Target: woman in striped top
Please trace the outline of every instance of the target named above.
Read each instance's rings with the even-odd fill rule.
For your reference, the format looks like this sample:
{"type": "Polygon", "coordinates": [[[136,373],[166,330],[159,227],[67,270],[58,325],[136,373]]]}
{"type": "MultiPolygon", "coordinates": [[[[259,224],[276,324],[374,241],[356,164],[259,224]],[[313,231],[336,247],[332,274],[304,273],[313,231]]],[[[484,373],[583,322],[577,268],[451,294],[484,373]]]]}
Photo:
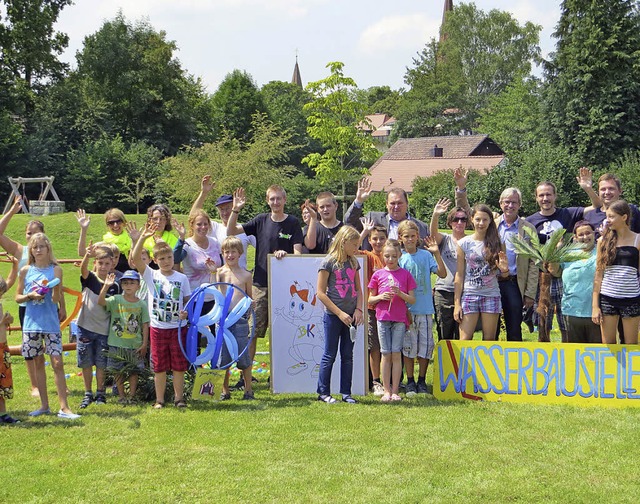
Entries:
{"type": "Polygon", "coordinates": [[[597,254],[597,265],[592,302],[592,320],[601,326],[602,340],[604,344],[615,344],[618,321],[621,317],[625,337],[624,342],[628,344],[638,344],[638,328],[640,320],[640,286],[639,275],[640,257],[639,234],[634,233],[630,228],[631,207],[622,199],[611,204],[606,212],[607,226],[602,236],[598,241],[597,254]]]}

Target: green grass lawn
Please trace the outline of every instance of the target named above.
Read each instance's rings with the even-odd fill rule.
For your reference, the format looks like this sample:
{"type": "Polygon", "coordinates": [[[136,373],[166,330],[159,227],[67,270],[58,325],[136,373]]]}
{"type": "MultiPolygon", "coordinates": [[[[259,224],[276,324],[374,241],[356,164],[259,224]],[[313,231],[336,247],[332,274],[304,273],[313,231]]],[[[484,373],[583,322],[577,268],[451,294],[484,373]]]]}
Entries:
{"type": "MultiPolygon", "coordinates": [[[[233,392],[233,400],[223,403],[191,402],[185,412],[171,406],[156,412],[147,404],[123,407],[110,395],[106,406],[91,405],[76,423],[50,416],[28,419],[26,414],[40,404],[30,396],[23,358],[15,356],[13,366],[15,398],[7,402],[9,411],[23,421],[15,426],[0,426],[0,438],[6,447],[0,489],[0,503],[61,502],[393,502],[637,502],[640,486],[634,468],[640,457],[637,442],[638,410],[563,407],[471,402],[442,403],[429,396],[408,399],[399,404],[385,405],[371,395],[356,405],[318,403],[313,395],[271,395],[264,374],[257,375],[256,402],[241,401],[241,392],[233,392]]],[[[77,225],[70,214],[44,219],[58,257],[75,257],[77,225]]],[[[82,378],[77,375],[75,351],[65,356],[71,407],[77,411],[83,392],[82,378]]],[[[21,239],[27,217],[17,216],[10,226],[10,234],[21,239]]],[[[79,288],[77,268],[65,266],[65,284],[79,288]]],[[[99,216],[95,216],[91,235],[98,239],[104,228],[99,216]]],[[[47,370],[52,409],[57,406],[51,370],[47,370]]],[[[9,342],[18,344],[20,335],[12,334],[9,342]]],[[[11,310],[12,290],[4,306],[11,310]]],[[[258,350],[267,351],[266,341],[261,341],[258,350]]]]}

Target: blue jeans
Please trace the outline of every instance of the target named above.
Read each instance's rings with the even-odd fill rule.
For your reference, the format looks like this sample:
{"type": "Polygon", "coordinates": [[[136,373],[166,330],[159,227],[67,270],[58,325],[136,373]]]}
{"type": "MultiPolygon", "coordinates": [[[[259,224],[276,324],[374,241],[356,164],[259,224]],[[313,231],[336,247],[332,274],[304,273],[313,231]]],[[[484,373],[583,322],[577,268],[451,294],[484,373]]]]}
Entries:
{"type": "Polygon", "coordinates": [[[320,395],[330,395],[331,374],[334,362],[339,348],[341,361],[340,372],[340,393],[344,395],[351,395],[353,364],[353,348],[354,344],[351,340],[348,326],[342,323],[338,316],[329,313],[325,313],[323,318],[324,330],[324,352],[321,360],[318,381],[317,393],[320,395]]]}

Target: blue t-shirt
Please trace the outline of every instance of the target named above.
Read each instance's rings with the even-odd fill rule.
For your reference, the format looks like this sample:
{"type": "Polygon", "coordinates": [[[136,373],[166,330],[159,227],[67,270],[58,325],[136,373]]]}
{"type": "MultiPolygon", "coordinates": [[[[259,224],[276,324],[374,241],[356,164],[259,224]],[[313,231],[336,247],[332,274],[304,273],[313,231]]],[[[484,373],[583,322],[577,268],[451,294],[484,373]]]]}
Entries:
{"type": "Polygon", "coordinates": [[[399,266],[408,270],[416,281],[417,286],[414,292],[417,301],[413,305],[409,305],[409,310],[412,314],[427,315],[434,314],[434,308],[431,284],[431,273],[437,272],[438,266],[433,256],[429,251],[422,249],[418,249],[413,255],[404,251],[399,261],[399,266]]]}
{"type": "Polygon", "coordinates": [[[596,267],[596,249],[593,248],[591,258],[561,264],[563,269],[562,273],[563,291],[561,306],[563,315],[586,318],[592,317],[592,297],[596,267]]]}

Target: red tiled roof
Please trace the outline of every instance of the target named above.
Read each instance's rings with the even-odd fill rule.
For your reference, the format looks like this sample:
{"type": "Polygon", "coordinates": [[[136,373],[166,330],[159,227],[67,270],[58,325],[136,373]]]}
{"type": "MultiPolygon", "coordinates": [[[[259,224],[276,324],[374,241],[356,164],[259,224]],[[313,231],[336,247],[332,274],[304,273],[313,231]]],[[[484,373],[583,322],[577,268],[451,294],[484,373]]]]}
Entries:
{"type": "MultiPolygon", "coordinates": [[[[504,159],[504,155],[494,156],[469,156],[436,158],[432,157],[420,159],[386,159],[386,154],[370,169],[370,178],[374,191],[385,191],[393,187],[399,187],[411,193],[413,180],[418,176],[423,177],[429,177],[440,171],[447,170],[453,170],[461,166],[466,169],[487,172],[497,165],[504,159]]],[[[387,153],[391,151],[392,147],[387,153]]]]}
{"type": "Polygon", "coordinates": [[[486,139],[493,145],[495,145],[491,139],[486,135],[465,135],[461,136],[446,136],[415,138],[403,138],[394,143],[379,161],[386,160],[413,160],[433,158],[433,149],[436,145],[443,150],[443,158],[458,158],[470,156],[486,139]]]}

